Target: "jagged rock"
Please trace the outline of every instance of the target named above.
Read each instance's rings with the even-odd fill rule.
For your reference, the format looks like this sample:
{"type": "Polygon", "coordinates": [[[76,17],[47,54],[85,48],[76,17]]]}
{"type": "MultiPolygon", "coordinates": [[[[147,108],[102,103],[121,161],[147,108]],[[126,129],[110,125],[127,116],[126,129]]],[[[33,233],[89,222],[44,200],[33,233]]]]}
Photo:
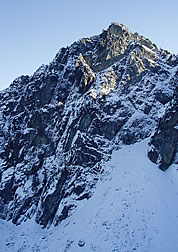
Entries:
{"type": "Polygon", "coordinates": [[[83,93],[87,91],[91,85],[96,79],[95,75],[94,73],[86,62],[82,55],[81,53],[76,61],[76,67],[75,76],[77,80],[77,84],[79,87],[80,92],[84,92],[83,93]]]}
{"type": "Polygon", "coordinates": [[[152,162],[157,163],[158,163],[159,168],[164,171],[171,165],[174,159],[175,155],[178,150],[178,113],[177,104],[175,101],[174,105],[171,105],[167,110],[165,114],[158,125],[158,126],[149,144],[150,145],[150,149],[148,153],[148,156],[152,162]]]}
{"type": "MultiPolygon", "coordinates": [[[[48,65],[43,65],[31,76],[22,76],[18,78],[5,90],[0,93],[0,218],[11,220],[14,224],[19,224],[35,215],[36,221],[43,227],[48,227],[52,224],[57,225],[75,209],[76,203],[89,198],[96,182],[103,171],[103,163],[109,159],[113,149],[120,147],[124,144],[132,144],[151,135],[158,123],[160,114],[175,98],[177,78],[177,57],[164,50],[160,50],[149,40],[138,34],[134,34],[124,26],[114,22],[98,36],[82,39],[65,48],[61,48],[52,62],[48,65]]],[[[163,156],[160,169],[166,169],[171,163],[176,152],[177,130],[175,122],[177,115],[174,117],[172,113],[170,119],[161,120],[159,127],[152,139],[151,145],[155,150],[149,152],[149,156],[155,163],[163,156]],[[165,144],[165,137],[170,140],[165,144]]]]}
{"type": "Polygon", "coordinates": [[[43,227],[49,226],[52,222],[56,213],[63,196],[65,192],[64,191],[63,187],[65,182],[66,182],[67,176],[67,170],[65,169],[63,170],[62,170],[60,175],[59,176],[57,184],[55,185],[54,192],[49,193],[51,194],[46,194],[46,188],[44,188],[43,193],[40,200],[39,206],[36,217],[36,222],[40,224],[43,227]]]}
{"type": "Polygon", "coordinates": [[[81,240],[78,241],[78,246],[81,247],[83,247],[85,245],[85,241],[81,240]]]}

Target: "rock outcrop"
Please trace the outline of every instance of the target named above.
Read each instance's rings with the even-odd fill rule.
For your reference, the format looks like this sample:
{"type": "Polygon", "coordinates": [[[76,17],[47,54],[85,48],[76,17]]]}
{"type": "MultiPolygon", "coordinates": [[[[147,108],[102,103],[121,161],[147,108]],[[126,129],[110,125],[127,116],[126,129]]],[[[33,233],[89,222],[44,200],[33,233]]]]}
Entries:
{"type": "Polygon", "coordinates": [[[171,165],[173,161],[178,164],[178,160],[176,156],[176,153],[178,153],[178,113],[177,100],[178,102],[177,96],[173,101],[173,102],[167,109],[164,115],[161,119],[151,140],[149,144],[150,148],[148,154],[148,156],[152,162],[158,164],[159,168],[164,171],[171,165]]]}
{"type": "Polygon", "coordinates": [[[76,203],[91,196],[97,181],[104,171],[104,162],[110,158],[112,150],[120,147],[124,144],[132,144],[151,135],[158,123],[161,128],[161,133],[157,130],[150,145],[154,146],[154,151],[149,152],[149,156],[155,163],[162,157],[161,169],[165,170],[171,163],[176,152],[177,130],[174,123],[177,114],[172,113],[170,119],[159,121],[166,107],[170,106],[176,94],[177,70],[177,64],[178,58],[170,53],[163,50],[159,50],[152,42],[136,33],[131,33],[125,26],[113,23],[98,36],[82,39],[65,48],[61,48],[52,62],[48,65],[43,65],[31,76],[22,76],[18,78],[5,90],[0,93],[0,218],[11,220],[15,224],[19,224],[35,215],[36,221],[43,227],[48,227],[52,224],[57,225],[71,213],[76,206],[76,203]],[[166,147],[164,139],[170,136],[170,142],[166,147]],[[166,151],[171,147],[170,155],[166,151]]]}

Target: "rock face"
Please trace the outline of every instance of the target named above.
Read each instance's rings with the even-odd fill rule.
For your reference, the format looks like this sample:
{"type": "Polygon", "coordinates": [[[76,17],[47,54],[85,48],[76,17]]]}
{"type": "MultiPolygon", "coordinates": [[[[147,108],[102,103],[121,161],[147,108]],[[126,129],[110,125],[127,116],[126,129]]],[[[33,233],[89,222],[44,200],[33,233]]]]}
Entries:
{"type": "Polygon", "coordinates": [[[104,169],[103,163],[109,159],[112,151],[124,144],[132,144],[151,135],[156,126],[157,130],[150,143],[153,147],[149,154],[150,159],[155,162],[161,161],[160,168],[164,170],[170,165],[176,152],[177,136],[177,109],[175,103],[173,112],[171,105],[175,101],[177,77],[177,67],[178,57],[156,47],[152,42],[136,33],[132,33],[124,26],[114,22],[98,36],[82,39],[66,48],[61,48],[52,62],[48,65],[43,65],[31,76],[22,76],[18,78],[5,90],[0,93],[0,218],[11,220],[15,225],[35,216],[36,222],[43,227],[48,227],[52,224],[57,225],[69,215],[79,201],[91,197],[95,184],[104,169]],[[170,107],[170,117],[165,116],[160,120],[166,107],[170,107]],[[165,138],[169,139],[165,146],[165,138]]]}
{"type": "Polygon", "coordinates": [[[176,154],[178,151],[178,116],[177,101],[178,101],[177,97],[176,97],[173,104],[170,105],[167,109],[164,115],[161,119],[158,125],[154,134],[151,139],[150,144],[149,142],[150,149],[148,153],[148,156],[152,162],[157,163],[160,169],[164,171],[168,168],[173,161],[174,159],[178,164],[178,160],[176,160],[176,154]]]}

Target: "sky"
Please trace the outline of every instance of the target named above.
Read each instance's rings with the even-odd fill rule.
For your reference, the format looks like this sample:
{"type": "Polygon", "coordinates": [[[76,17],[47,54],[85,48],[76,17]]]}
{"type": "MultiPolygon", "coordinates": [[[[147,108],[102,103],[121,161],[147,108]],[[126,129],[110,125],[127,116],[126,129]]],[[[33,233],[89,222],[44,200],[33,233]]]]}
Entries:
{"type": "Polygon", "coordinates": [[[9,86],[15,78],[21,75],[31,75],[40,65],[49,63],[55,56],[61,47],[69,45],[83,37],[87,37],[99,34],[113,22],[117,22],[123,24],[133,32],[137,32],[142,35],[148,38],[159,47],[166,49],[174,53],[178,53],[178,0],[152,0],[148,1],[138,0],[92,0],[88,1],[80,0],[71,1],[61,0],[0,0],[0,90],[9,86]]]}

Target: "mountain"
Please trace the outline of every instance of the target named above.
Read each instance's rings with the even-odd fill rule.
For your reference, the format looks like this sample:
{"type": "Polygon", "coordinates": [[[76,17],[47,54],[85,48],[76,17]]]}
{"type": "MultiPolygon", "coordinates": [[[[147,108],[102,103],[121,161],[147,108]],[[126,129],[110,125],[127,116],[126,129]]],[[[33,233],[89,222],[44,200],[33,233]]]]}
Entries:
{"type": "Polygon", "coordinates": [[[1,233],[0,240],[1,250],[13,252],[21,251],[28,252],[34,251],[55,252],[74,252],[78,251],[91,252],[101,252],[115,251],[123,252],[127,251],[148,252],[169,252],[178,252],[178,233],[177,229],[178,223],[178,217],[177,213],[178,205],[177,197],[178,193],[178,173],[176,169],[176,165],[172,165],[166,172],[163,172],[154,165],[147,157],[147,147],[149,138],[144,140],[132,145],[125,145],[120,150],[113,151],[112,156],[110,161],[105,163],[104,167],[105,171],[94,189],[95,193],[88,199],[81,201],[76,210],[56,227],[41,230],[34,218],[21,225],[16,226],[9,222],[4,221],[0,221],[0,227],[1,233]]]}
{"type": "MultiPolygon", "coordinates": [[[[0,219],[8,220],[17,225],[34,221],[43,228],[52,228],[60,225],[69,219],[87,202],[93,202],[100,181],[109,179],[111,171],[106,168],[108,163],[113,157],[113,153],[148,138],[148,156],[163,172],[170,166],[175,167],[178,162],[177,151],[178,128],[177,103],[178,57],[165,50],[159,48],[148,39],[130,31],[123,25],[113,23],[99,35],[82,39],[68,47],[60,49],[56,56],[49,65],[43,65],[31,76],[22,76],[14,80],[10,87],[0,93],[0,219]]],[[[142,159],[142,152],[135,153],[135,159],[142,159]]],[[[139,175],[140,169],[136,169],[131,164],[128,171],[133,169],[139,175]]],[[[101,247],[91,251],[108,251],[101,247]]],[[[157,177],[162,176],[161,171],[157,169],[157,177]]],[[[123,164],[122,160],[118,159],[117,162],[123,164]]],[[[85,247],[81,240],[81,247],[85,247]]],[[[152,202],[156,202],[156,196],[152,202]]],[[[122,205],[117,207],[123,209],[122,205]]],[[[115,197],[112,193],[110,197],[115,197]]],[[[92,206],[87,206],[89,210],[92,206]]],[[[123,246],[121,251],[125,251],[123,246]]]]}

